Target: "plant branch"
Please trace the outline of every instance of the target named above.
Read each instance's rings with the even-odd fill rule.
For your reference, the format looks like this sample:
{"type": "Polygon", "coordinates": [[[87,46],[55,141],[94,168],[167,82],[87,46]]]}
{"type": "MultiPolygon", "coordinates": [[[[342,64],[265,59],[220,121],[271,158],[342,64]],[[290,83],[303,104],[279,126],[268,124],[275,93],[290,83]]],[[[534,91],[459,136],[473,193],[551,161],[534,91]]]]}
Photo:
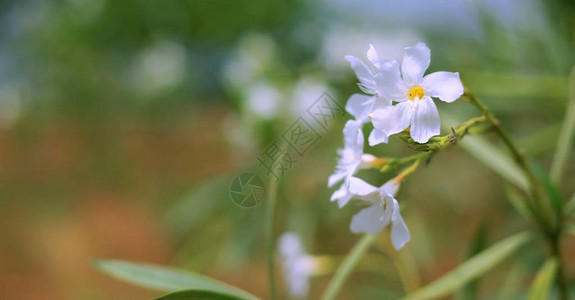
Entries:
{"type": "Polygon", "coordinates": [[[270,176],[268,196],[268,201],[266,210],[267,236],[267,254],[268,274],[268,278],[270,298],[272,300],[276,299],[276,295],[275,266],[275,236],[274,227],[275,208],[277,196],[278,184],[277,180],[272,176],[270,176]]]}
{"type": "MultiPolygon", "coordinates": [[[[521,168],[526,175],[530,185],[532,197],[537,210],[533,210],[541,229],[546,236],[548,240],[552,256],[557,258],[559,262],[557,281],[560,297],[563,300],[568,300],[568,291],[562,265],[560,245],[563,218],[563,214],[554,214],[549,202],[544,202],[545,196],[541,185],[527,161],[523,152],[514,143],[508,134],[502,128],[499,121],[489,110],[485,105],[476,98],[470,90],[466,88],[463,98],[474,104],[483,114],[493,126],[495,131],[510,151],[516,162],[521,168]]],[[[566,122],[567,127],[572,126],[566,122]]],[[[561,173],[563,171],[555,171],[561,173]]],[[[566,158],[559,158],[560,160],[566,158]]]]}

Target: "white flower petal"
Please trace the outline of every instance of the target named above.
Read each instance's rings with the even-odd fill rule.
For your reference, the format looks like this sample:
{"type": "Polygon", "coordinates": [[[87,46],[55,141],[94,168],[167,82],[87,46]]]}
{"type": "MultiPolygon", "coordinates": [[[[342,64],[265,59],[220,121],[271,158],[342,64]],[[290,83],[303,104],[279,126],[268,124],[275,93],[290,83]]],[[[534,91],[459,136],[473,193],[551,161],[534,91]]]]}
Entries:
{"type": "Polygon", "coordinates": [[[369,184],[361,179],[360,179],[356,177],[351,177],[349,180],[349,190],[352,194],[360,196],[365,196],[373,193],[378,192],[378,188],[369,184]]]}
{"type": "Polygon", "coordinates": [[[348,186],[348,182],[346,180],[341,186],[341,187],[332,194],[331,201],[337,201],[340,208],[344,206],[350,201],[353,196],[353,194],[349,192],[348,186]]]}
{"type": "MultiPolygon", "coordinates": [[[[352,151],[360,156],[363,154],[364,137],[361,128],[363,124],[362,121],[350,120],[347,121],[343,130],[344,136],[344,150],[352,151]]],[[[360,157],[357,158],[360,159],[360,157]]]]}
{"type": "Polygon", "coordinates": [[[332,187],[334,185],[338,182],[344,179],[348,174],[349,173],[345,171],[347,170],[339,169],[337,169],[335,173],[329,176],[328,181],[328,187],[332,187]]]}
{"type": "Polygon", "coordinates": [[[400,249],[411,239],[409,230],[406,225],[400,213],[400,209],[397,200],[393,199],[393,214],[391,222],[391,237],[392,243],[395,249],[398,250],[400,249]]]}
{"type": "Polygon", "coordinates": [[[378,203],[377,203],[363,209],[352,217],[352,220],[350,226],[350,230],[354,233],[359,233],[376,234],[382,231],[386,224],[385,212],[378,203]]]}
{"type": "Polygon", "coordinates": [[[369,120],[368,114],[372,112],[371,110],[375,101],[375,97],[359,94],[353,94],[347,102],[346,107],[346,111],[352,115],[355,119],[364,123],[369,120]]]}
{"type": "Polygon", "coordinates": [[[387,134],[384,131],[377,128],[374,128],[371,132],[368,138],[369,144],[370,146],[374,146],[381,143],[387,143],[389,138],[387,134]]]}
{"type": "Polygon", "coordinates": [[[386,107],[376,110],[373,114],[372,122],[374,126],[379,129],[384,131],[386,134],[390,135],[398,133],[406,129],[411,123],[413,116],[414,112],[411,107],[413,103],[410,101],[406,101],[393,106],[386,107]]]}
{"type": "Polygon", "coordinates": [[[412,121],[410,133],[412,138],[419,143],[425,143],[433,136],[440,134],[440,119],[438,111],[435,104],[432,99],[428,96],[424,96],[417,105],[415,114],[412,121]]]}
{"type": "Polygon", "coordinates": [[[295,271],[293,271],[286,274],[288,277],[289,294],[294,298],[299,299],[304,298],[308,294],[309,290],[309,274],[304,273],[295,271]]]}
{"type": "Polygon", "coordinates": [[[412,46],[405,48],[401,67],[403,79],[408,86],[418,85],[421,81],[424,73],[430,65],[430,50],[424,43],[420,42],[412,46]]]}
{"type": "Polygon", "coordinates": [[[392,103],[391,99],[387,98],[388,99],[380,97],[379,98],[375,98],[374,104],[373,104],[371,113],[377,109],[378,109],[386,107],[391,106],[392,103]]]}
{"type": "Polygon", "coordinates": [[[378,54],[375,48],[371,43],[368,51],[367,52],[367,57],[370,62],[377,68],[381,67],[380,63],[380,59],[378,54]]]}
{"type": "Polygon", "coordinates": [[[392,101],[400,102],[405,101],[407,96],[407,90],[399,72],[399,65],[397,61],[393,60],[385,60],[381,65],[378,72],[374,78],[376,85],[378,93],[380,97],[389,101],[394,100],[392,101]]]}
{"type": "Polygon", "coordinates": [[[399,185],[396,180],[393,179],[388,181],[380,188],[387,194],[388,194],[393,197],[397,192],[399,188],[399,185]]]}
{"type": "Polygon", "coordinates": [[[279,250],[282,255],[286,258],[296,258],[304,254],[304,250],[300,238],[296,233],[292,232],[286,232],[280,236],[279,241],[279,250]]]}
{"type": "Polygon", "coordinates": [[[443,101],[450,103],[458,99],[463,93],[464,89],[461,81],[459,77],[459,73],[455,72],[435,72],[425,76],[423,79],[422,86],[426,94],[432,97],[436,97],[443,101]]]}
{"type": "Polygon", "coordinates": [[[366,92],[370,94],[375,94],[376,88],[375,83],[373,79],[373,74],[364,62],[358,58],[350,55],[345,56],[345,58],[350,64],[360,82],[360,85],[364,87],[366,92]]]}

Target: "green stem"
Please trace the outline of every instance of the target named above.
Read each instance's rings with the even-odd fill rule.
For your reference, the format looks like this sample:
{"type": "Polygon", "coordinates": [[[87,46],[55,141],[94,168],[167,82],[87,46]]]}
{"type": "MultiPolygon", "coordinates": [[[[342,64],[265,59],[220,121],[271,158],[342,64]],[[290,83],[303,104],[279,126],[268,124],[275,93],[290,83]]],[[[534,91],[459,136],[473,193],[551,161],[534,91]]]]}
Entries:
{"type": "Polygon", "coordinates": [[[569,151],[573,144],[573,140],[575,135],[575,66],[572,70],[570,78],[570,87],[569,98],[567,106],[567,110],[561,130],[557,147],[550,172],[550,177],[555,184],[559,185],[570,151],[569,151]]]}
{"type": "Polygon", "coordinates": [[[472,118],[466,122],[452,128],[452,133],[444,136],[432,137],[428,143],[422,144],[417,143],[407,135],[403,138],[405,142],[409,144],[417,150],[421,150],[423,152],[401,158],[379,158],[379,161],[385,162],[377,166],[381,172],[388,172],[397,168],[402,165],[420,161],[430,156],[435,152],[446,148],[457,141],[461,139],[467,134],[480,133],[493,128],[491,127],[474,127],[477,125],[485,125],[486,117],[482,116],[480,117],[472,118]],[[472,130],[477,128],[479,130],[472,130]]]}
{"type": "Polygon", "coordinates": [[[351,251],[346,257],[342,263],[338,268],[334,276],[328,285],[321,299],[324,300],[333,300],[337,295],[343,286],[345,282],[351,273],[362,257],[367,251],[373,242],[375,241],[376,235],[365,234],[356,244],[351,251]]]}
{"type": "MultiPolygon", "coordinates": [[[[493,128],[503,142],[510,151],[514,159],[526,175],[531,187],[531,191],[537,210],[533,210],[543,212],[543,214],[540,218],[539,221],[547,233],[554,228],[552,213],[549,206],[545,205],[543,194],[540,183],[538,181],[534,173],[528,164],[524,154],[514,143],[508,134],[503,129],[500,124],[500,122],[482,102],[477,99],[467,88],[464,96],[468,99],[483,113],[489,123],[493,124],[493,128]]],[[[530,202],[529,205],[533,205],[530,202]]]]}
{"type": "Polygon", "coordinates": [[[268,272],[268,276],[270,299],[275,300],[276,298],[275,265],[275,240],[274,227],[275,208],[277,195],[278,183],[273,176],[270,176],[269,187],[269,199],[267,205],[266,213],[267,233],[267,256],[268,272]]]}
{"type": "Polygon", "coordinates": [[[493,126],[495,131],[499,136],[508,148],[518,164],[526,175],[530,184],[532,196],[534,199],[534,203],[538,210],[532,210],[542,212],[542,215],[538,214],[535,215],[542,231],[546,235],[551,251],[551,256],[556,257],[559,262],[559,267],[557,275],[557,280],[560,297],[563,300],[568,300],[568,293],[560,250],[560,242],[562,230],[561,225],[563,216],[558,214],[555,218],[550,206],[544,200],[544,195],[542,188],[533,171],[528,164],[524,154],[513,142],[509,136],[502,128],[498,119],[490,112],[488,108],[475,97],[467,88],[464,96],[478,108],[482,111],[484,115],[493,126]]]}

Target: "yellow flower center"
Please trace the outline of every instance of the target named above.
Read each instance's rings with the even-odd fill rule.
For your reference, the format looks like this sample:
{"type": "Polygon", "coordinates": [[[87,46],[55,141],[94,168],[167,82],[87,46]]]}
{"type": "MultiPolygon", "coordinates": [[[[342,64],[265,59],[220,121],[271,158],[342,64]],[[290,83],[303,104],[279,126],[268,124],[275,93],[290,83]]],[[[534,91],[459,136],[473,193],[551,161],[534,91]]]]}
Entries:
{"type": "Polygon", "coordinates": [[[411,88],[408,93],[408,97],[410,100],[414,100],[416,96],[418,99],[422,99],[424,95],[424,91],[422,87],[418,86],[415,86],[411,88]]]}

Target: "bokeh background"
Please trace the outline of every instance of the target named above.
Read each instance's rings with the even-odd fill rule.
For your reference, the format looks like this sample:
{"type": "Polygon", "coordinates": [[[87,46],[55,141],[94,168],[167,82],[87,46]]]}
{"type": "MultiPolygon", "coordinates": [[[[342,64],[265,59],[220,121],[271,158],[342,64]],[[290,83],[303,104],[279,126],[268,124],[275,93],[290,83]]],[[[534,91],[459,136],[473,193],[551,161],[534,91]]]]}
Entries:
{"type": "MultiPolygon", "coordinates": [[[[134,287],[102,275],[91,264],[95,258],[114,258],[170,265],[193,270],[231,283],[263,297],[267,296],[264,226],[265,203],[251,209],[239,208],[228,197],[228,186],[235,175],[257,164],[258,154],[325,91],[343,105],[351,94],[359,92],[354,75],[343,56],[347,54],[363,57],[371,42],[385,58],[401,59],[402,48],[423,40],[433,49],[430,71],[459,71],[462,79],[496,114],[524,150],[548,170],[567,102],[569,73],[575,62],[575,6],[573,1],[500,0],[480,1],[331,1],[197,0],[191,1],[27,0],[0,2],[0,299],[145,299],[162,294],[134,287]]],[[[423,282],[429,282],[457,265],[483,244],[488,245],[531,225],[517,214],[506,199],[506,183],[495,173],[457,146],[437,156],[407,181],[398,195],[413,238],[404,250],[413,256],[423,282]]],[[[291,230],[300,234],[310,254],[340,256],[346,254],[358,238],[348,230],[350,217],[359,210],[353,205],[340,209],[328,200],[333,190],[326,187],[327,178],[334,168],[346,115],[281,179],[275,233],[291,230]]],[[[545,244],[537,241],[475,283],[477,298],[492,299],[501,294],[522,297],[545,256],[545,244]]],[[[352,276],[340,299],[393,299],[404,292],[390,259],[383,259],[380,270],[360,271],[352,276]]],[[[448,105],[438,103],[440,114],[461,119],[477,115],[472,106],[461,101],[448,105]]],[[[401,156],[413,153],[396,138],[389,143],[365,150],[378,155],[401,156]]],[[[575,240],[572,236],[564,241],[566,271],[571,283],[575,277],[575,240]]],[[[566,198],[575,192],[575,161],[571,159],[561,186],[566,198]]],[[[313,278],[310,300],[318,297],[331,276],[313,278]]],[[[373,184],[383,183],[389,176],[365,170],[361,175],[373,184]]]]}

